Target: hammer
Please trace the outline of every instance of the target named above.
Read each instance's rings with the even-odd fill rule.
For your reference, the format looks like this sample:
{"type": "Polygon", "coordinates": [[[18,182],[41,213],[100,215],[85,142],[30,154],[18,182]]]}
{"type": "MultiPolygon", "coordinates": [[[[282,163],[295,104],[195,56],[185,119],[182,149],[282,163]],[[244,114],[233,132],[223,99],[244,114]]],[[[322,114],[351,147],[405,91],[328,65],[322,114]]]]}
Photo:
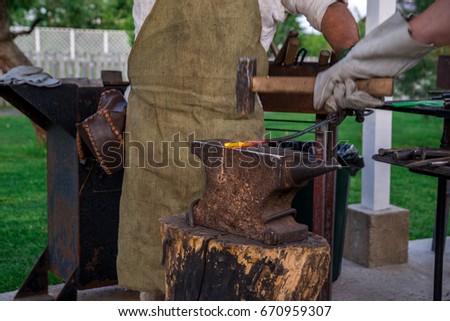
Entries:
{"type": "MultiPolygon", "coordinates": [[[[250,114],[254,112],[255,100],[255,93],[264,93],[305,94],[314,94],[315,77],[256,77],[256,59],[249,57],[241,57],[238,63],[236,85],[237,111],[242,115],[250,114]]],[[[394,83],[393,78],[375,78],[366,80],[357,80],[356,82],[358,89],[366,92],[374,96],[382,97],[383,96],[392,96],[394,83]]]]}

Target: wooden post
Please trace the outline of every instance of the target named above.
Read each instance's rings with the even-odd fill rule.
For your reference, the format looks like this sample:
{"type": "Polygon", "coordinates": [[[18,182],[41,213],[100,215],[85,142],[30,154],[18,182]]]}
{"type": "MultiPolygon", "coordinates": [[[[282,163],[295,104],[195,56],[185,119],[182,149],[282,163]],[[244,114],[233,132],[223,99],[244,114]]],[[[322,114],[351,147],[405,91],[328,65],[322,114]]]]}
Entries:
{"type": "Polygon", "coordinates": [[[271,300],[316,300],[328,275],[330,259],[330,250],[327,241],[322,237],[312,234],[302,241],[273,246],[268,246],[256,241],[198,226],[194,227],[189,227],[182,214],[161,219],[161,233],[163,242],[166,271],[166,300],[271,300]]]}

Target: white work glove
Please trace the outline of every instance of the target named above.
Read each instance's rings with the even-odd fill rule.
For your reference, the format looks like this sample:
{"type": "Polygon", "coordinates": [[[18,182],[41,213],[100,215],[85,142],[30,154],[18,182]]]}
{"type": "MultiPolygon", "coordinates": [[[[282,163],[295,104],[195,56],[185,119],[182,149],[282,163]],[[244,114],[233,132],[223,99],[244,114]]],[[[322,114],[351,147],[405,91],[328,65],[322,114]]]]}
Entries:
{"type": "Polygon", "coordinates": [[[364,92],[358,91],[353,80],[381,77],[394,77],[412,67],[426,54],[435,48],[431,45],[426,45],[418,43],[411,37],[408,24],[401,14],[398,12],[376,28],[354,46],[347,56],[330,68],[318,74],[315,82],[314,95],[314,106],[316,110],[324,109],[328,112],[334,112],[341,108],[361,109],[383,105],[383,99],[373,97],[364,92]]]}
{"type": "MultiPolygon", "coordinates": [[[[283,22],[286,18],[288,13],[296,14],[303,14],[314,28],[319,31],[321,30],[321,23],[328,6],[338,1],[335,0],[313,0],[315,1],[307,0],[258,0],[259,4],[262,21],[261,43],[266,51],[268,50],[275,34],[277,24],[283,22]]],[[[348,2],[344,0],[340,2],[348,2]]]]}

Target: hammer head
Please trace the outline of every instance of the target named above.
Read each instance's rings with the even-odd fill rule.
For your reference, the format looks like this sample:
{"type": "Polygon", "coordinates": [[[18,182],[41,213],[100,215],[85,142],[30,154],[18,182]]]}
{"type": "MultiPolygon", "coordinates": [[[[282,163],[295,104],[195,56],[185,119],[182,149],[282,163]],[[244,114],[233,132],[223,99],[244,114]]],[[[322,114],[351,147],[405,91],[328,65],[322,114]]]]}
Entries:
{"type": "Polygon", "coordinates": [[[245,115],[250,114],[254,112],[255,104],[255,94],[252,89],[252,78],[256,76],[256,58],[248,57],[241,57],[238,64],[236,82],[236,96],[237,110],[241,115],[245,115]]]}

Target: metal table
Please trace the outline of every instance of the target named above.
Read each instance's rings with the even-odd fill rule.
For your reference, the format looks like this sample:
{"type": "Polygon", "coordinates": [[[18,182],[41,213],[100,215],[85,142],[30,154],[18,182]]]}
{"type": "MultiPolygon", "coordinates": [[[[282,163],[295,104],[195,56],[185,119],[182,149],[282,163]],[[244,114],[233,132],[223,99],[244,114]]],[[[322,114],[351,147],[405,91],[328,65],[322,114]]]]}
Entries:
{"type": "MultiPolygon", "coordinates": [[[[100,84],[92,84],[88,79],[65,80],[62,85],[54,88],[40,88],[27,85],[0,85],[0,95],[46,131],[47,136],[48,240],[47,246],[17,293],[14,299],[53,299],[48,296],[48,270],[65,282],[63,289],[55,300],[77,300],[77,290],[117,284],[116,262],[120,196],[123,170],[111,175],[106,175],[98,164],[92,161],[84,165],[80,164],[76,150],[76,124],[95,112],[100,95],[105,88],[100,84]]],[[[124,89],[125,85],[118,88],[124,89]]]]}
{"type": "MultiPolygon", "coordinates": [[[[447,193],[450,188],[448,181],[450,178],[450,166],[432,167],[426,165],[415,167],[407,167],[415,161],[411,160],[402,160],[394,159],[389,155],[374,155],[373,160],[382,162],[397,166],[406,167],[413,173],[435,177],[438,179],[437,190],[435,229],[435,235],[434,240],[435,248],[434,277],[434,281],[433,300],[442,300],[442,291],[443,269],[444,255],[446,236],[446,225],[448,221],[448,204],[447,193]]],[[[435,107],[419,106],[399,107],[395,107],[390,103],[376,109],[392,110],[390,111],[402,112],[426,115],[443,118],[444,120],[443,131],[440,145],[440,149],[446,150],[450,150],[450,104],[446,104],[445,108],[435,107]]]]}

